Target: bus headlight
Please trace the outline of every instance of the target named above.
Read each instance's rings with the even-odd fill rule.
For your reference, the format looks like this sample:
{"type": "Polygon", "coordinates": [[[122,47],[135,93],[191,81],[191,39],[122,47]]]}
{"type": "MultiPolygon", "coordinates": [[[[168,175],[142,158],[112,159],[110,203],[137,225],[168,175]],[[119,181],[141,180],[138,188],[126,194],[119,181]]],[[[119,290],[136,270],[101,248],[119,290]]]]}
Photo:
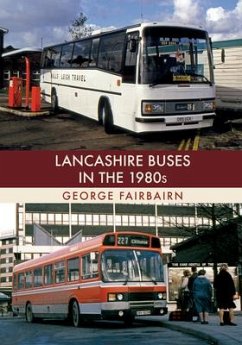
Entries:
{"type": "Polygon", "coordinates": [[[160,102],[143,102],[142,107],[142,114],[145,115],[155,115],[164,114],[165,110],[165,106],[164,103],[160,102]]]}
{"type": "Polygon", "coordinates": [[[123,294],[119,293],[118,295],[117,293],[117,299],[118,301],[122,301],[124,297],[123,294]]]}
{"type": "Polygon", "coordinates": [[[157,299],[160,300],[166,300],[166,296],[167,298],[166,293],[167,292],[158,292],[157,295],[157,299]]]}
{"type": "Polygon", "coordinates": [[[109,293],[108,296],[108,300],[109,302],[113,302],[116,301],[116,294],[114,293],[109,293]]]}
{"type": "Polygon", "coordinates": [[[108,300],[109,302],[122,301],[124,299],[124,295],[121,293],[116,293],[118,294],[113,293],[109,293],[108,296],[108,300]]]}
{"type": "Polygon", "coordinates": [[[215,101],[204,101],[203,104],[203,110],[208,111],[214,111],[215,109],[215,101]]]}

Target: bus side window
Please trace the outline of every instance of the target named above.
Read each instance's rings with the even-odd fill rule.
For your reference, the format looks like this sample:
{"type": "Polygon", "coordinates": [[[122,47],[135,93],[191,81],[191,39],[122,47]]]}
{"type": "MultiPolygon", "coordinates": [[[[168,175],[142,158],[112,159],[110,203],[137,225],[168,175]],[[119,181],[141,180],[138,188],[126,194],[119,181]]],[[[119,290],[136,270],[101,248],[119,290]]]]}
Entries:
{"type": "Polygon", "coordinates": [[[77,258],[69,259],[67,262],[68,280],[69,281],[74,281],[79,280],[80,276],[80,260],[78,256],[77,258]]]}
{"type": "Polygon", "coordinates": [[[13,276],[13,290],[16,290],[18,286],[17,274],[14,273],[13,276]]]}
{"type": "Polygon", "coordinates": [[[94,278],[98,276],[98,253],[92,252],[82,257],[82,279],[87,279],[94,278]]]}
{"type": "Polygon", "coordinates": [[[30,272],[26,272],[25,279],[25,287],[27,288],[31,288],[33,283],[33,278],[32,271],[28,271],[30,272]]]}
{"type": "Polygon", "coordinates": [[[55,275],[55,283],[61,283],[65,281],[65,265],[64,261],[60,261],[62,262],[59,262],[54,265],[55,275]]]}
{"type": "Polygon", "coordinates": [[[131,33],[133,34],[128,34],[126,47],[124,64],[123,75],[123,82],[130,83],[135,83],[136,79],[136,68],[137,64],[138,44],[138,33],[131,33]],[[136,42],[136,45],[133,43],[136,42]]]}
{"type": "Polygon", "coordinates": [[[42,268],[38,268],[34,270],[34,287],[38,287],[43,285],[43,279],[42,268]]]}
{"type": "Polygon", "coordinates": [[[25,278],[24,273],[19,273],[18,276],[17,285],[18,289],[23,289],[25,286],[25,278]]]}
{"type": "Polygon", "coordinates": [[[48,265],[44,267],[44,284],[47,285],[52,284],[53,282],[53,267],[52,265],[48,265]]]}

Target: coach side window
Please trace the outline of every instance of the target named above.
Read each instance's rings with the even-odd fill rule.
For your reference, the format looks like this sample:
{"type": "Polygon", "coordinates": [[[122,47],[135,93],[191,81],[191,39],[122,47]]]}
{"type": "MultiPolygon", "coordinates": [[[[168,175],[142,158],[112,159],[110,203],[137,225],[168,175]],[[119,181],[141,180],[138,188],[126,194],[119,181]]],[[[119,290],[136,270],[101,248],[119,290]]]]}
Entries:
{"type": "Polygon", "coordinates": [[[51,67],[55,68],[59,68],[60,66],[60,62],[61,50],[62,46],[59,46],[52,48],[52,55],[51,57],[53,66],[51,67]]]}
{"type": "Polygon", "coordinates": [[[135,83],[136,77],[137,53],[138,55],[138,43],[139,41],[138,36],[139,38],[138,33],[132,33],[127,36],[127,43],[125,57],[123,75],[123,82],[130,83],[135,83]]]}
{"type": "Polygon", "coordinates": [[[55,283],[61,283],[65,281],[65,266],[64,261],[60,261],[62,262],[59,262],[54,265],[55,275],[55,283]]]}
{"type": "Polygon", "coordinates": [[[93,39],[92,44],[91,50],[90,61],[89,66],[92,67],[96,67],[98,58],[98,50],[99,46],[100,38],[95,38],[97,39],[93,39]]]}
{"type": "Polygon", "coordinates": [[[125,35],[123,31],[122,33],[118,33],[110,35],[105,36],[101,38],[98,61],[98,67],[105,70],[112,71],[117,73],[121,73],[123,52],[125,41],[125,35]]]}
{"type": "Polygon", "coordinates": [[[63,45],[62,50],[60,62],[60,67],[63,68],[70,68],[72,65],[72,55],[74,43],[70,43],[68,44],[63,45]]]}
{"type": "Polygon", "coordinates": [[[73,55],[72,62],[72,67],[79,68],[77,67],[84,68],[89,66],[90,58],[90,54],[91,40],[88,40],[84,41],[79,41],[75,42],[73,55]]]}
{"type": "Polygon", "coordinates": [[[44,267],[44,284],[47,285],[52,284],[53,282],[53,269],[52,265],[48,265],[44,267]]]}
{"type": "Polygon", "coordinates": [[[41,67],[44,68],[51,68],[53,66],[52,55],[52,49],[50,48],[46,49],[45,49],[42,54],[41,61],[41,67]]]}
{"type": "Polygon", "coordinates": [[[38,287],[43,285],[43,281],[42,268],[38,268],[34,270],[34,287],[38,287]]]}
{"type": "Polygon", "coordinates": [[[74,281],[79,280],[80,276],[80,261],[78,257],[77,258],[69,259],[67,262],[68,280],[69,281],[74,281]]]}

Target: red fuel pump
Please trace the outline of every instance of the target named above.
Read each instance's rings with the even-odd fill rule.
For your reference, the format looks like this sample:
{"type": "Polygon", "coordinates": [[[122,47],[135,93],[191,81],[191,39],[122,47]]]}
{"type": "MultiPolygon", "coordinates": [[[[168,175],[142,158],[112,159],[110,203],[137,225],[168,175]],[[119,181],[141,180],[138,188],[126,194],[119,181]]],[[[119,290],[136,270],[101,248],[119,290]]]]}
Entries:
{"type": "Polygon", "coordinates": [[[22,106],[22,79],[17,77],[12,77],[10,80],[9,86],[8,105],[9,107],[18,108],[22,106]]]}

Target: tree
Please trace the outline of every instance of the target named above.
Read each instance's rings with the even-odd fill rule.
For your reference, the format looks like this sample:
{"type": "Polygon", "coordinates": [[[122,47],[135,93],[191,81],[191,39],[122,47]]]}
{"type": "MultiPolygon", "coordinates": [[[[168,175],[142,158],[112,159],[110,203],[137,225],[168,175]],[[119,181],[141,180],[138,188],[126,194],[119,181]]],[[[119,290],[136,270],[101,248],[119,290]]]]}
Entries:
{"type": "Polygon", "coordinates": [[[74,40],[84,37],[90,36],[94,28],[90,25],[87,25],[86,23],[88,19],[87,18],[82,11],[80,13],[77,18],[73,20],[70,27],[69,28],[69,32],[74,40]]]}

